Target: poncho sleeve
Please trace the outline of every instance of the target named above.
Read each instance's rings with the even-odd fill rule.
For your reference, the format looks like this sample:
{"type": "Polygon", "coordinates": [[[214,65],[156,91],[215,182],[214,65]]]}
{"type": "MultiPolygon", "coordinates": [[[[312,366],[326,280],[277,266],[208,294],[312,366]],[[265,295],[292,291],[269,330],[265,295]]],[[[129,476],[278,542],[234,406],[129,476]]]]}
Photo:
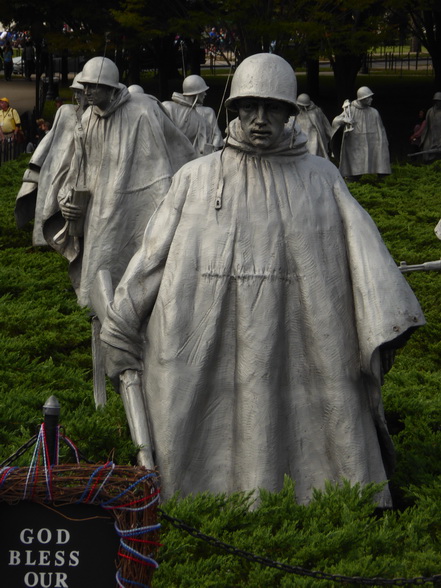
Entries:
{"type": "Polygon", "coordinates": [[[152,311],[160,286],[164,268],[185,201],[187,188],[185,177],[181,182],[182,173],[178,173],[175,177],[168,193],[151,218],[145,230],[142,246],[133,257],[116,289],[113,302],[108,309],[107,316],[103,323],[101,338],[105,348],[109,346],[127,353],[127,365],[120,361],[118,366],[107,365],[107,372],[111,377],[115,377],[115,370],[120,373],[126,369],[138,369],[141,362],[144,326],[152,311]]]}
{"type": "Polygon", "coordinates": [[[375,354],[383,344],[391,344],[395,340],[405,341],[405,335],[408,330],[424,325],[425,321],[419,302],[387,249],[375,224],[370,216],[349,193],[343,180],[339,178],[336,182],[334,189],[336,200],[339,206],[346,236],[348,256],[350,267],[358,338],[360,343],[361,365],[364,372],[376,376],[376,370],[373,365],[375,354]]]}

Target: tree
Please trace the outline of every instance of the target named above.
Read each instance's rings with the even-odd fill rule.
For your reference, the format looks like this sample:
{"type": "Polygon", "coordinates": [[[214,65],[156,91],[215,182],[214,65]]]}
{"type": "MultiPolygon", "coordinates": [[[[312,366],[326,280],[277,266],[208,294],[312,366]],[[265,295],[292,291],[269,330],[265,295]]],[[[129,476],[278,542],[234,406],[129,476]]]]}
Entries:
{"type": "Polygon", "coordinates": [[[276,52],[286,58],[295,66],[306,63],[308,67],[308,86],[318,92],[318,56],[326,55],[329,59],[334,73],[339,98],[341,101],[353,95],[357,75],[364,61],[366,53],[381,42],[384,25],[383,15],[386,9],[384,0],[359,0],[355,6],[353,0],[298,0],[294,3],[287,0],[219,0],[217,13],[219,22],[233,28],[235,32],[241,59],[253,53],[268,51],[271,43],[275,44],[276,52]]]}
{"type": "Polygon", "coordinates": [[[383,16],[385,11],[384,0],[360,0],[356,4],[351,0],[317,0],[309,5],[308,21],[315,23],[310,39],[315,40],[317,49],[323,52],[328,58],[334,73],[338,99],[342,102],[345,98],[350,98],[354,95],[356,78],[364,62],[367,52],[380,44],[384,30],[384,20],[383,16]],[[318,42],[320,34],[324,42],[320,46],[318,42]]]}
{"type": "Polygon", "coordinates": [[[128,79],[133,83],[139,83],[140,59],[142,55],[149,56],[158,71],[159,95],[162,100],[169,98],[168,85],[168,80],[178,76],[178,63],[182,63],[181,44],[176,42],[177,33],[189,39],[185,46],[185,69],[190,61],[192,73],[200,73],[199,56],[199,46],[202,29],[199,24],[199,19],[192,18],[189,11],[190,7],[197,13],[197,3],[184,0],[165,0],[161,3],[151,3],[144,0],[124,0],[117,9],[112,10],[112,14],[124,33],[124,44],[129,58],[128,79]],[[192,54],[197,53],[197,60],[192,54]]]}
{"type": "MultiPolygon", "coordinates": [[[[118,0],[103,0],[91,11],[90,4],[82,0],[76,0],[75,4],[67,0],[60,0],[55,4],[50,0],[10,0],[2,13],[3,24],[19,31],[28,31],[35,45],[36,51],[36,109],[39,113],[39,81],[42,73],[46,73],[50,81],[52,72],[51,66],[52,62],[51,56],[55,53],[62,55],[65,64],[68,54],[81,55],[86,57],[105,52],[108,42],[105,32],[116,27],[110,13],[110,7],[115,5],[118,0]]],[[[67,66],[63,68],[67,74],[67,66]]]]}
{"type": "Polygon", "coordinates": [[[389,5],[392,12],[406,18],[410,31],[421,43],[427,50],[432,58],[432,62],[435,75],[435,89],[441,89],[441,5],[438,0],[389,0],[389,5]]]}

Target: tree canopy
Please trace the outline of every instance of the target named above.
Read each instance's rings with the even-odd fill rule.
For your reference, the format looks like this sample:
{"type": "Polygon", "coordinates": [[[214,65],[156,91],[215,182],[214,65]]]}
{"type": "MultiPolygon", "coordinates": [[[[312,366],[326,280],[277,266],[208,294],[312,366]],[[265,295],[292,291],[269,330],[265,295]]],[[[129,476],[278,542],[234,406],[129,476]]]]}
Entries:
{"type": "Polygon", "coordinates": [[[176,74],[177,56],[174,40],[177,33],[186,40],[187,60],[192,73],[199,73],[199,50],[201,35],[207,26],[224,27],[234,34],[236,58],[240,60],[251,54],[271,49],[285,57],[296,67],[305,63],[311,68],[321,55],[329,58],[342,99],[353,93],[356,76],[368,51],[379,46],[397,27],[416,36],[432,56],[438,86],[441,87],[441,6],[438,0],[359,0],[355,6],[352,0],[216,0],[164,0],[160,4],[145,0],[102,0],[92,8],[85,0],[78,0],[74,3],[64,0],[54,3],[49,0],[10,0],[2,12],[2,21],[7,25],[14,22],[17,29],[30,31],[37,41],[44,37],[51,51],[67,50],[71,53],[81,53],[87,56],[111,48],[122,70],[127,71],[128,81],[137,83],[140,70],[147,61],[153,62],[164,79],[176,74]]]}

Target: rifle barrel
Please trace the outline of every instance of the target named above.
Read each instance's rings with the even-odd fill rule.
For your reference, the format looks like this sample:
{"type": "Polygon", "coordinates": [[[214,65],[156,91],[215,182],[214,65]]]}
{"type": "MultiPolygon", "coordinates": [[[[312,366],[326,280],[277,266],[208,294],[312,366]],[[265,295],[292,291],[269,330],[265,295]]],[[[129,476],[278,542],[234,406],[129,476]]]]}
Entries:
{"type": "Polygon", "coordinates": [[[416,271],[441,271],[441,259],[434,261],[426,262],[421,264],[409,265],[404,261],[401,261],[398,267],[401,272],[404,273],[416,271]]]}

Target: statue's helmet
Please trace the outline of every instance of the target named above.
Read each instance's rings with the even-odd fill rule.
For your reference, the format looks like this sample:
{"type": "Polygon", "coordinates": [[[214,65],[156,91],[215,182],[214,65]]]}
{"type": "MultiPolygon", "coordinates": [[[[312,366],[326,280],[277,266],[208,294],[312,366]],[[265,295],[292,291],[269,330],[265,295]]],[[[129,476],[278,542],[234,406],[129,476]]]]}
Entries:
{"type": "Polygon", "coordinates": [[[433,97],[433,101],[441,101],[441,92],[436,92],[433,97]]]}
{"type": "Polygon", "coordinates": [[[141,85],[133,84],[127,87],[128,91],[132,94],[138,93],[140,94],[144,94],[144,90],[141,85]]]}
{"type": "Polygon", "coordinates": [[[311,100],[309,95],[305,93],[303,93],[298,96],[296,101],[298,106],[307,107],[311,105],[311,100]]]}
{"type": "Polygon", "coordinates": [[[372,96],[375,94],[366,86],[361,86],[357,91],[357,98],[358,100],[362,100],[372,96]]]}
{"type": "Polygon", "coordinates": [[[81,74],[81,72],[74,77],[71,87],[70,85],[70,89],[80,91],[84,91],[84,87],[78,80],[81,74]]]}
{"type": "Polygon", "coordinates": [[[230,96],[225,102],[226,108],[233,111],[237,110],[236,102],[242,98],[254,98],[278,100],[286,103],[290,106],[291,114],[297,114],[299,110],[296,103],[297,87],[295,72],[289,63],[278,55],[266,53],[259,53],[246,58],[237,68],[232,80],[230,96]]]}
{"type": "Polygon", "coordinates": [[[189,75],[184,79],[183,84],[183,96],[193,96],[205,92],[209,89],[202,77],[198,75],[189,75]]]}
{"type": "Polygon", "coordinates": [[[95,57],[86,62],[81,73],[79,75],[78,81],[82,84],[94,84],[105,85],[114,88],[119,88],[119,71],[115,63],[111,60],[105,57],[95,57]]]}

